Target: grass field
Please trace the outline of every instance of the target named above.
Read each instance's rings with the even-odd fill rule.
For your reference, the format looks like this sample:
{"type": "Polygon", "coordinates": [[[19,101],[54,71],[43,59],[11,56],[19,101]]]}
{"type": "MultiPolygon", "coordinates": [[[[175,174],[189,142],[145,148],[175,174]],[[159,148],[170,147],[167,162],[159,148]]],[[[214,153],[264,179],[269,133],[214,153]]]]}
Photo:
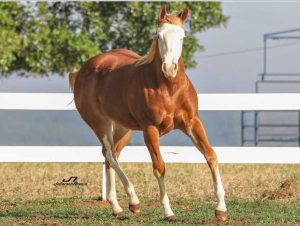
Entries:
{"type": "MultiPolygon", "coordinates": [[[[118,179],[117,188],[120,202],[125,211],[123,217],[113,218],[109,204],[99,200],[101,185],[101,177],[102,165],[94,163],[0,163],[0,225],[147,225],[163,225],[167,224],[178,225],[215,225],[214,215],[215,199],[213,193],[211,178],[208,168],[205,164],[167,164],[166,183],[172,206],[178,220],[173,223],[167,223],[163,221],[162,210],[159,203],[158,185],[152,173],[152,168],[150,164],[121,164],[135,186],[137,193],[141,199],[142,211],[137,216],[127,210],[128,201],[118,179]],[[78,182],[87,183],[87,186],[54,186],[54,184],[70,177],[71,176],[78,176],[78,182]]],[[[220,167],[224,185],[229,214],[228,225],[300,225],[300,165],[259,165],[249,164],[245,165],[221,164],[220,167]]]]}

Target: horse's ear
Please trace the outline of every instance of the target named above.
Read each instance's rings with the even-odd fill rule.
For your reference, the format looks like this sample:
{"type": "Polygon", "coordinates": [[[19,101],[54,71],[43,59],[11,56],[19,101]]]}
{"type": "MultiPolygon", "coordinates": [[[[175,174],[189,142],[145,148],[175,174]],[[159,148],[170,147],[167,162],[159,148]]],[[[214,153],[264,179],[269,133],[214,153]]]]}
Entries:
{"type": "Polygon", "coordinates": [[[177,16],[180,17],[183,22],[187,19],[189,11],[188,7],[185,7],[183,11],[177,16]]]}
{"type": "Polygon", "coordinates": [[[167,13],[166,9],[166,5],[162,5],[159,11],[158,16],[158,21],[165,19],[167,13]]]}

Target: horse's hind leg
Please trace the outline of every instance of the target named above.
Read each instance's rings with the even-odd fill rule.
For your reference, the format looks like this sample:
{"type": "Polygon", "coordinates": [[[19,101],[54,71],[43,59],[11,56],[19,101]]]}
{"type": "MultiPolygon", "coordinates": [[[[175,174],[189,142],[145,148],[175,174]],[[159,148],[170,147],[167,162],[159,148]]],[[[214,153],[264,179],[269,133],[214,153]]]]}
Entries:
{"type": "MultiPolygon", "coordinates": [[[[113,168],[111,168],[109,163],[106,159],[105,161],[106,171],[106,176],[107,180],[106,181],[107,199],[110,203],[112,205],[113,213],[114,216],[121,216],[123,211],[121,207],[118,202],[117,197],[115,181],[115,172],[113,168]]],[[[106,151],[103,145],[102,150],[104,157],[105,155],[106,151]]]]}
{"type": "MultiPolygon", "coordinates": [[[[139,204],[139,200],[135,192],[134,187],[125,174],[121,168],[117,160],[122,148],[127,144],[130,138],[130,134],[126,133],[118,139],[118,135],[112,136],[114,135],[112,131],[114,131],[113,126],[114,126],[113,122],[110,122],[106,130],[107,132],[101,135],[101,142],[104,148],[105,153],[104,154],[106,161],[109,165],[110,169],[108,170],[109,184],[109,192],[108,197],[111,193],[115,201],[117,202],[116,198],[115,183],[114,171],[116,171],[121,180],[124,187],[125,191],[129,197],[129,207],[132,212],[139,212],[140,210],[139,204]]],[[[118,207],[120,205],[115,205],[116,209],[120,213],[122,209],[118,207]]],[[[116,126],[115,134],[119,133],[118,129],[116,126]]],[[[114,214],[116,215],[119,213],[114,211],[114,214]]]]}
{"type": "Polygon", "coordinates": [[[131,130],[126,129],[120,126],[116,126],[114,137],[113,136],[115,149],[115,154],[117,158],[119,157],[120,153],[122,150],[128,143],[131,138],[132,134],[131,130]]]}
{"type": "Polygon", "coordinates": [[[214,192],[218,200],[218,204],[216,208],[215,213],[216,216],[218,221],[226,221],[227,219],[227,210],[224,198],[225,194],[220,175],[218,167],[218,164],[216,155],[214,151],[210,145],[207,138],[204,127],[203,127],[202,123],[198,117],[195,117],[191,122],[191,127],[186,129],[188,130],[186,131],[185,131],[191,138],[196,147],[199,149],[206,159],[212,174],[213,181],[214,187],[214,192]]]}
{"type": "MultiPolygon", "coordinates": [[[[111,169],[109,162],[107,160],[105,161],[106,167],[107,182],[106,184],[108,193],[107,196],[107,200],[112,204],[113,210],[113,214],[114,216],[118,216],[122,215],[122,209],[119,204],[117,200],[116,188],[115,181],[115,171],[112,167],[111,169]]],[[[118,159],[122,149],[127,145],[131,137],[131,131],[123,128],[116,128],[114,136],[114,140],[115,152],[116,159],[118,159]]],[[[140,209],[139,205],[130,205],[130,208],[132,212],[136,212],[140,209]]],[[[103,154],[105,157],[105,150],[103,146],[103,154]]]]}

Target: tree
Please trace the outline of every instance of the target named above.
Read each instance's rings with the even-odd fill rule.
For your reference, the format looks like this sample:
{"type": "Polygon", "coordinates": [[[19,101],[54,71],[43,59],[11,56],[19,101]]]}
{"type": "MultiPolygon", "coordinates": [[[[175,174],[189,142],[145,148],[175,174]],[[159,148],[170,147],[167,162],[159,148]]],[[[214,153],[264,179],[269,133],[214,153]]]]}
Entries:
{"type": "MultiPolygon", "coordinates": [[[[128,48],[142,55],[146,53],[150,45],[157,26],[156,21],[157,13],[162,3],[154,2],[41,2],[33,3],[1,2],[0,7],[0,47],[2,51],[0,55],[0,72],[3,76],[15,72],[24,75],[40,75],[57,73],[63,75],[68,72],[78,70],[86,60],[95,55],[113,48],[128,48]]],[[[190,10],[190,16],[186,25],[187,37],[184,42],[183,57],[187,68],[195,67],[197,63],[194,58],[195,52],[203,50],[203,46],[199,44],[195,34],[213,27],[221,26],[226,24],[228,17],[223,15],[221,3],[211,2],[166,2],[168,10],[180,12],[187,5],[190,10]]]]}

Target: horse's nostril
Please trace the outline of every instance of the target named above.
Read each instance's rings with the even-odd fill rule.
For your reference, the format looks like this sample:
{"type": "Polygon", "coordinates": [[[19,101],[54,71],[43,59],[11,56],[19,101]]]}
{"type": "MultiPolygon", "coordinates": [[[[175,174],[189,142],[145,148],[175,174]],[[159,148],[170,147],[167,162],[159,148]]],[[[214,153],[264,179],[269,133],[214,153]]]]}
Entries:
{"type": "Polygon", "coordinates": [[[174,66],[175,64],[174,69],[175,73],[176,72],[178,68],[178,64],[175,63],[174,66]]]}
{"type": "Polygon", "coordinates": [[[167,71],[167,65],[168,64],[164,63],[164,71],[167,71]]]}
{"type": "Polygon", "coordinates": [[[174,63],[168,65],[167,63],[163,63],[162,66],[162,70],[165,75],[173,77],[176,75],[178,68],[178,64],[174,63]]]}
{"type": "Polygon", "coordinates": [[[166,73],[166,70],[167,72],[166,67],[166,63],[163,63],[162,65],[162,69],[163,73],[167,74],[166,73]]]}

